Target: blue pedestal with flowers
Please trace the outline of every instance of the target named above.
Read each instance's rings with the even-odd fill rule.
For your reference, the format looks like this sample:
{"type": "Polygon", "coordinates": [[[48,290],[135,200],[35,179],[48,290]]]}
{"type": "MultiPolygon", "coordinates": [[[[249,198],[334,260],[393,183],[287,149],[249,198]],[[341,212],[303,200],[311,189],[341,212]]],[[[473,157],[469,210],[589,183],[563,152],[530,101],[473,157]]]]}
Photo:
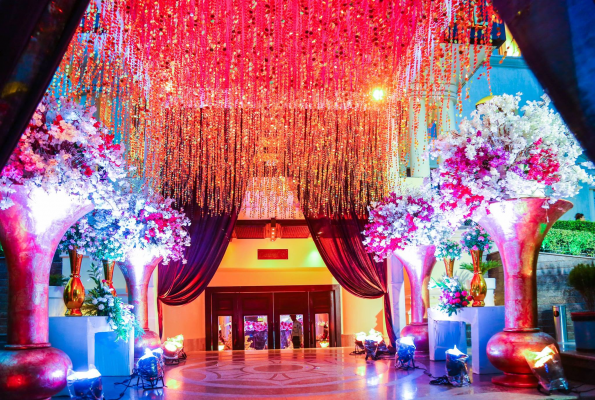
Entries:
{"type": "Polygon", "coordinates": [[[109,326],[107,317],[87,316],[81,317],[49,317],[49,339],[52,346],[65,352],[71,359],[74,371],[87,371],[90,365],[94,365],[103,376],[129,376],[132,372],[134,362],[132,333],[129,334],[128,343],[122,340],[116,341],[116,334],[109,326]]]}
{"type": "Polygon", "coordinates": [[[444,335],[439,332],[440,325],[435,322],[440,321],[461,321],[471,325],[471,345],[472,369],[474,374],[491,374],[499,372],[490,362],[487,357],[486,347],[489,340],[494,334],[504,329],[504,306],[496,306],[494,307],[467,307],[460,309],[457,313],[450,316],[445,313],[432,308],[428,309],[429,346],[430,350],[430,360],[444,360],[444,351],[438,353],[437,349],[444,347],[452,348],[457,343],[439,343],[440,338],[448,338],[450,335],[444,335]]]}

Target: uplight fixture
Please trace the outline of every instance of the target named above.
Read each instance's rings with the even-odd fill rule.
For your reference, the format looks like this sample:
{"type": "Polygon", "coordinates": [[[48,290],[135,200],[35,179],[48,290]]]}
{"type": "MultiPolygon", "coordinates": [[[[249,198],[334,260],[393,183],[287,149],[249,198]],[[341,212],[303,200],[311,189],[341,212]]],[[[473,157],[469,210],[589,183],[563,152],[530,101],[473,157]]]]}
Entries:
{"type": "Polygon", "coordinates": [[[395,357],[395,368],[407,370],[410,369],[415,369],[415,364],[414,357],[416,348],[413,337],[409,336],[405,336],[397,340],[397,345],[398,345],[395,357]]]}
{"type": "Polygon", "coordinates": [[[539,380],[539,385],[549,393],[556,390],[566,392],[570,389],[565,376],[560,355],[555,345],[552,344],[547,346],[540,352],[535,352],[528,350],[524,353],[525,358],[535,376],[539,380]]]}

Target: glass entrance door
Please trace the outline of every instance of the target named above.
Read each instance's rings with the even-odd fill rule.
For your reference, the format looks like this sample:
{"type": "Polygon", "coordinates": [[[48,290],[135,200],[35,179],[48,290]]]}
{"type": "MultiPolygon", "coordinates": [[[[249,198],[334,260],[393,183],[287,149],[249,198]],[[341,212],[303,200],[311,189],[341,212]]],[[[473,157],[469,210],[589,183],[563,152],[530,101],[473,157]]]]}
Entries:
{"type": "Polygon", "coordinates": [[[317,313],[314,318],[315,326],[315,332],[316,348],[324,348],[329,347],[330,341],[330,328],[329,313],[317,313]]]}
{"type": "Polygon", "coordinates": [[[274,302],[275,330],[275,345],[277,349],[293,349],[306,348],[310,347],[309,334],[308,292],[289,292],[287,293],[275,293],[274,302]],[[293,339],[293,334],[298,335],[299,339],[294,344],[293,339]]]}
{"type": "Polygon", "coordinates": [[[221,351],[238,350],[256,351],[261,350],[280,349],[291,350],[295,348],[333,347],[340,345],[341,329],[340,313],[335,312],[340,309],[340,289],[338,285],[314,286],[234,287],[207,288],[205,292],[205,309],[207,350],[217,350],[221,351]],[[299,334],[295,344],[292,337],[294,333],[299,334]],[[295,329],[294,320],[302,329],[295,329]]]}
{"type": "Polygon", "coordinates": [[[304,348],[304,318],[303,314],[290,315],[280,315],[280,349],[289,349],[304,348]],[[294,339],[293,332],[300,334],[297,336],[299,340],[294,339]]]}
{"type": "Polygon", "coordinates": [[[251,315],[249,316],[244,316],[244,350],[268,350],[268,319],[266,315],[251,315]]]}
{"type": "Polygon", "coordinates": [[[218,351],[233,350],[233,335],[232,316],[218,316],[218,351]]]}

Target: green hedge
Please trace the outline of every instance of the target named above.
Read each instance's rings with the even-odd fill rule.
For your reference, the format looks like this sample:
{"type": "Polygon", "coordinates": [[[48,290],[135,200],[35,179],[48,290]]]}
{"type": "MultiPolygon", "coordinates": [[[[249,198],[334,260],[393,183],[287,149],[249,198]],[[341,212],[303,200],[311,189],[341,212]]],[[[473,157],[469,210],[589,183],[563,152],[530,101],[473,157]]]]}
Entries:
{"type": "Polygon", "coordinates": [[[575,255],[584,255],[592,257],[595,256],[595,234],[589,232],[573,230],[559,229],[552,229],[548,233],[543,242],[541,249],[541,251],[553,253],[575,255]]]}
{"type": "Polygon", "coordinates": [[[595,222],[585,221],[577,221],[569,220],[567,221],[558,221],[552,225],[552,229],[562,230],[581,231],[589,232],[595,234],[595,222]]]}

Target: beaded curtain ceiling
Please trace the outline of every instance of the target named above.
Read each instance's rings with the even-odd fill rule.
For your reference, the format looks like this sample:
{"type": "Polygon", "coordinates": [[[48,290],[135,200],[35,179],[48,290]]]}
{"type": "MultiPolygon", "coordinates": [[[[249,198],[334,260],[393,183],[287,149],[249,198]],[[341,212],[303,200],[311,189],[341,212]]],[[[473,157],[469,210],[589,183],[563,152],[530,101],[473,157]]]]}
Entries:
{"type": "MultiPolygon", "coordinates": [[[[250,204],[267,216],[282,205],[292,191],[306,213],[339,212],[353,203],[362,214],[368,203],[386,194],[399,180],[412,138],[407,131],[408,100],[412,93],[430,100],[444,95],[444,88],[458,77],[465,77],[477,68],[477,53],[488,44],[495,15],[487,0],[349,0],[99,0],[92,2],[50,87],[55,93],[98,105],[100,116],[128,146],[130,163],[154,186],[187,202],[192,200],[214,212],[224,212],[240,205],[249,185],[261,194],[250,199],[266,198],[262,205],[250,204]],[[477,46],[469,46],[472,35],[477,46]]],[[[430,105],[426,112],[436,114],[430,105]]]]}

